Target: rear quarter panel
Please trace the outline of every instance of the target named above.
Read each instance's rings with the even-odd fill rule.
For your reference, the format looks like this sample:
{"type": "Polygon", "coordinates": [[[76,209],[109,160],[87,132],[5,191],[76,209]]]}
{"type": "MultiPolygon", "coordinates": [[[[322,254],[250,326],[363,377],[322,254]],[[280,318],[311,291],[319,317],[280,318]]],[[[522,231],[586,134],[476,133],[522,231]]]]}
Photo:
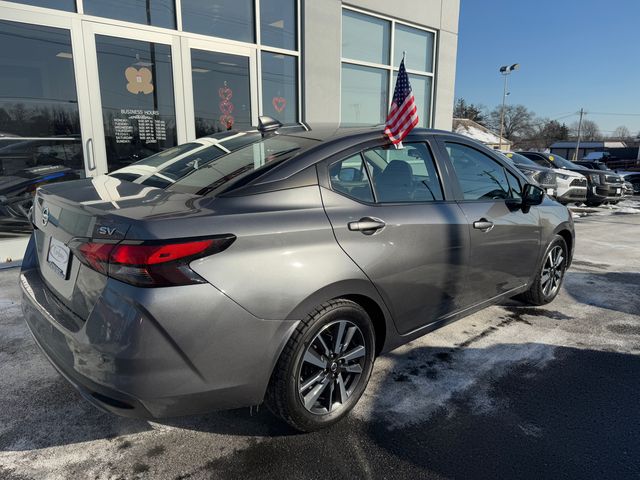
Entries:
{"type": "Polygon", "coordinates": [[[233,233],[238,238],[225,252],[192,262],[191,268],[255,316],[267,320],[302,319],[312,308],[329,299],[350,294],[359,294],[371,297],[384,309],[375,289],[361,270],[342,250],[337,243],[322,205],[319,187],[318,185],[243,197],[220,199],[220,209],[215,217],[216,231],[233,233]]]}

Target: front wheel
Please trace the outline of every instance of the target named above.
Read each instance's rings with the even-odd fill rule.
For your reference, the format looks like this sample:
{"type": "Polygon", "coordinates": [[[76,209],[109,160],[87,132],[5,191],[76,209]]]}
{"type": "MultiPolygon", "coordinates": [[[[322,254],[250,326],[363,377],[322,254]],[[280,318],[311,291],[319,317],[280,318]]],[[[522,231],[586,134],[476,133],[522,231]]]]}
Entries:
{"type": "Polygon", "coordinates": [[[565,240],[557,234],[547,248],[543,262],[529,290],[518,297],[522,302],[532,305],[538,306],[547,304],[554,300],[558,293],[562,284],[568,261],[568,249],[565,240]]]}
{"type": "Polygon", "coordinates": [[[375,337],[372,323],[364,308],[349,300],[337,299],[322,305],[301,322],[287,344],[276,365],[267,391],[266,404],[271,411],[297,430],[307,432],[324,428],[339,421],[355,406],[365,389],[372,371],[375,353],[375,337]]]}

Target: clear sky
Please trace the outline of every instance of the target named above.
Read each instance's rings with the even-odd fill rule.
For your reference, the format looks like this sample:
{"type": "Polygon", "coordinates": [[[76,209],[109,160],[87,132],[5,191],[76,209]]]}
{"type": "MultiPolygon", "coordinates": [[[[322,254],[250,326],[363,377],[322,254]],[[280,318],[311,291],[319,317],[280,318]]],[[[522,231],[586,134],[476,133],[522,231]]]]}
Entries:
{"type": "Polygon", "coordinates": [[[567,116],[583,107],[591,113],[585,117],[597,122],[604,134],[611,133],[617,126],[626,125],[635,136],[640,130],[640,0],[461,0],[461,5],[456,85],[456,98],[461,97],[472,103],[480,103],[492,108],[501,103],[503,83],[498,70],[501,65],[520,63],[521,68],[509,77],[511,95],[506,98],[509,103],[525,105],[539,116],[558,120],[569,125],[577,120],[577,115],[567,116]],[[595,112],[619,114],[623,113],[636,115],[602,115],[595,112]]]}

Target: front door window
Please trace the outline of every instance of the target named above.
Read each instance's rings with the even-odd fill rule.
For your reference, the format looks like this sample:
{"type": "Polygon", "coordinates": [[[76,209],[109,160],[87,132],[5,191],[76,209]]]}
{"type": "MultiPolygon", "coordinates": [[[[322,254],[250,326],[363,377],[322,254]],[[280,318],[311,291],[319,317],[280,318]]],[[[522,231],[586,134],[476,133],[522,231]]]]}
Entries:
{"type": "Polygon", "coordinates": [[[112,171],[177,144],[177,139],[171,49],[170,45],[97,35],[96,44],[102,113],[104,129],[108,170],[112,171]]]}

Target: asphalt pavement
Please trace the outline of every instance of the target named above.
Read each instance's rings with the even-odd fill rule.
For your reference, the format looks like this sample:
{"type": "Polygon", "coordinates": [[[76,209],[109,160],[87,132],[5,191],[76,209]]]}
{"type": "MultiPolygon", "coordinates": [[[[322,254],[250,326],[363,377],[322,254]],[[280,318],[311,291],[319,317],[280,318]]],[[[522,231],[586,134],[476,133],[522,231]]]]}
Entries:
{"type": "Polygon", "coordinates": [[[378,359],[366,394],[347,420],[327,430],[311,434],[297,434],[279,422],[264,407],[152,422],[121,418],[98,411],[79,396],[54,370],[39,352],[25,326],[19,308],[18,269],[0,270],[0,480],[89,478],[100,479],[156,478],[169,479],[294,478],[298,479],[407,478],[630,479],[640,476],[640,203],[626,202],[615,208],[593,209],[576,213],[577,244],[574,262],[559,296],[552,304],[536,309],[511,301],[485,310],[432,333],[378,359]]]}

